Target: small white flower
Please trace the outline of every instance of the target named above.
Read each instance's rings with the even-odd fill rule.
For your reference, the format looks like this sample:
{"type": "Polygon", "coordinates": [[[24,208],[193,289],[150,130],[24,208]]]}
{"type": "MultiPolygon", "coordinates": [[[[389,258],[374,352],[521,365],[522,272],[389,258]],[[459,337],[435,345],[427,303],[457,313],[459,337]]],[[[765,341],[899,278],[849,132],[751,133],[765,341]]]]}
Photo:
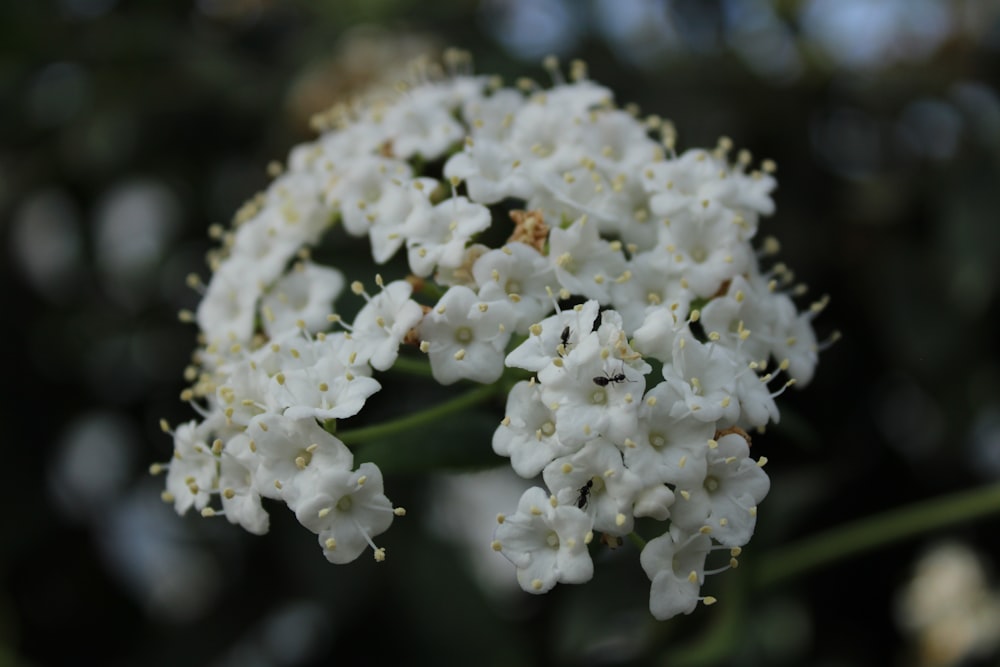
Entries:
{"type": "Polygon", "coordinates": [[[489,251],[478,258],[473,266],[473,275],[479,288],[479,297],[485,301],[509,300],[517,316],[515,332],[522,334],[527,332],[531,324],[546,316],[553,309],[552,300],[547,290],[554,289],[557,284],[553,270],[544,257],[532,247],[519,242],[513,242],[489,251]]]}
{"type": "Polygon", "coordinates": [[[273,413],[265,413],[253,419],[246,430],[261,461],[255,473],[256,490],[263,496],[283,499],[291,508],[295,509],[299,494],[296,483],[306,470],[323,470],[350,469],[353,464],[353,454],[341,441],[318,426],[313,419],[296,420],[273,413]]]}
{"type": "Polygon", "coordinates": [[[576,505],[593,517],[593,528],[598,531],[618,536],[624,536],[633,531],[633,519],[632,506],[642,487],[639,476],[623,465],[621,454],[611,441],[598,437],[591,440],[575,453],[556,459],[546,466],[542,476],[546,484],[562,504],[576,505]]]}
{"type": "Polygon", "coordinates": [[[550,234],[550,253],[557,278],[561,285],[573,293],[604,303],[610,302],[610,289],[613,282],[623,274],[626,265],[621,250],[598,236],[598,226],[584,216],[566,228],[554,228],[550,234]]]}
{"type": "Polygon", "coordinates": [[[673,365],[663,367],[664,378],[682,394],[682,400],[674,404],[671,415],[675,417],[693,416],[700,421],[734,423],[739,415],[739,402],[734,396],[736,385],[735,377],[740,367],[738,361],[728,349],[713,343],[700,343],[687,330],[678,334],[674,344],[673,365]]]}
{"type": "Polygon", "coordinates": [[[673,405],[682,399],[680,393],[666,382],[662,382],[648,391],[639,410],[636,432],[628,438],[622,447],[625,464],[639,475],[643,483],[648,485],[668,483],[685,488],[703,482],[706,472],[706,445],[715,432],[715,425],[689,416],[680,418],[671,416],[673,405]]]}
{"type": "Polygon", "coordinates": [[[372,367],[378,370],[386,370],[391,367],[398,357],[398,348],[408,331],[416,326],[423,317],[423,312],[419,304],[409,298],[414,288],[408,281],[399,280],[383,287],[381,292],[374,297],[365,296],[369,301],[359,312],[351,327],[359,356],[370,361],[372,367]]]}
{"type": "Polygon", "coordinates": [[[174,453],[168,468],[165,498],[172,499],[177,514],[183,514],[193,507],[198,510],[205,508],[210,500],[210,494],[216,487],[218,476],[218,459],[213,453],[207,440],[213,428],[213,423],[192,421],[178,426],[174,432],[174,453]]]}
{"type": "Polygon", "coordinates": [[[647,543],[640,554],[640,562],[646,574],[652,582],[650,594],[650,611],[657,620],[666,620],[681,613],[689,614],[696,608],[705,574],[704,569],[706,558],[711,548],[711,541],[708,536],[697,532],[689,534],[672,526],[669,531],[647,543]]]}
{"type": "Polygon", "coordinates": [[[512,516],[499,516],[492,547],[501,553],[516,566],[518,584],[529,593],[546,593],[558,583],[584,583],[593,576],[593,565],[587,547],[592,538],[590,518],[581,509],[571,505],[559,505],[539,487],[532,487],[524,492],[519,500],[517,512],[512,516]]]}
{"type": "Polygon", "coordinates": [[[300,321],[304,323],[307,330],[316,331],[324,329],[328,324],[327,316],[333,312],[331,305],[344,288],[344,275],[337,270],[317,265],[311,262],[305,262],[296,266],[289,272],[279,279],[261,299],[262,322],[265,330],[270,337],[296,327],[300,321]]]}
{"type": "Polygon", "coordinates": [[[597,331],[585,335],[561,361],[558,365],[552,364],[539,372],[543,401],[556,411],[557,430],[560,440],[568,445],[580,445],[600,434],[615,442],[621,442],[636,429],[638,406],[645,387],[643,373],[615,356],[612,349],[602,345],[597,331]]]}
{"type": "Polygon", "coordinates": [[[461,379],[468,379],[484,383],[495,382],[502,374],[505,347],[512,333],[515,319],[513,308],[504,301],[482,302],[470,288],[455,285],[449,289],[420,325],[420,338],[426,343],[434,378],[442,384],[451,384],[461,379]]]}
{"type": "Polygon", "coordinates": [[[571,453],[574,449],[562,443],[556,434],[555,415],[542,401],[539,386],[532,382],[523,381],[517,383],[508,394],[505,418],[493,435],[493,452],[511,459],[511,466],[518,475],[529,479],[535,477],[556,457],[571,453]]]}
{"type": "Polygon", "coordinates": [[[325,556],[330,562],[340,564],[353,561],[370,545],[376,553],[376,559],[380,560],[385,553],[375,547],[372,538],[386,531],[391,525],[394,515],[392,504],[383,492],[383,481],[381,472],[375,464],[365,462],[353,473],[348,469],[326,467],[312,475],[307,483],[301,486],[296,516],[300,523],[317,534],[325,556]]]}
{"type": "Polygon", "coordinates": [[[599,312],[599,304],[593,299],[571,309],[559,312],[530,327],[530,335],[525,341],[506,356],[505,362],[507,366],[538,372],[550,366],[554,359],[562,358],[575,346],[577,342],[596,327],[599,312]]]}
{"type": "Polygon", "coordinates": [[[749,541],[754,531],[758,505],[766,495],[770,486],[769,478],[757,462],[750,458],[747,442],[741,435],[733,433],[724,436],[708,447],[706,475],[702,483],[676,489],[680,496],[672,510],[672,518],[676,525],[687,530],[696,531],[707,525],[714,539],[728,547],[744,546],[749,541]]]}
{"type": "Polygon", "coordinates": [[[408,233],[407,244],[409,265],[414,274],[421,277],[429,276],[439,264],[447,268],[455,268],[463,264],[466,245],[473,235],[489,227],[491,220],[490,211],[485,206],[471,202],[464,197],[454,197],[440,203],[432,209],[421,227],[415,228],[408,233]]]}
{"type": "Polygon", "coordinates": [[[227,441],[220,458],[220,473],[218,483],[224,515],[229,522],[240,525],[249,532],[259,535],[267,533],[269,526],[269,517],[262,507],[260,495],[254,487],[254,475],[258,462],[256,454],[249,449],[250,438],[244,433],[238,433],[227,441]]]}

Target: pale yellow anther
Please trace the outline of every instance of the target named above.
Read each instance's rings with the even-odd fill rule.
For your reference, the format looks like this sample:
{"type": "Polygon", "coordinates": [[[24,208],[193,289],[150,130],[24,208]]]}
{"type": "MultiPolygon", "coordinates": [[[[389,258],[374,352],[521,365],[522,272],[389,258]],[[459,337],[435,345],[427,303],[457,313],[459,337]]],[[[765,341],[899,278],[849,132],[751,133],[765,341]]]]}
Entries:
{"type": "Polygon", "coordinates": [[[393,509],[393,514],[398,517],[401,517],[406,516],[407,512],[405,508],[401,507],[397,507],[393,509]]]}
{"type": "Polygon", "coordinates": [[[718,443],[717,441],[713,439],[708,439],[707,444],[710,449],[714,449],[718,447],[718,443]]]}
{"type": "Polygon", "coordinates": [[[686,464],[687,459],[687,455],[682,455],[678,462],[678,467],[680,468],[684,468],[686,464]]]}
{"type": "Polygon", "coordinates": [[[335,539],[331,537],[332,538],[327,538],[324,542],[324,548],[329,551],[335,550],[337,545],[335,539]]]}
{"type": "Polygon", "coordinates": [[[307,465],[307,461],[304,456],[299,456],[294,459],[295,464],[298,469],[303,470],[307,465]]]}
{"type": "Polygon", "coordinates": [[[531,506],[530,510],[529,508],[529,513],[534,516],[539,516],[543,514],[542,510],[536,506],[531,506]]]}
{"type": "Polygon", "coordinates": [[[531,581],[531,587],[535,590],[540,590],[542,589],[544,585],[542,580],[537,578],[531,581]]]}
{"type": "Polygon", "coordinates": [[[750,508],[749,508],[748,512],[751,517],[756,517],[757,515],[757,508],[758,507],[754,506],[750,508]]]}
{"type": "Polygon", "coordinates": [[[201,516],[206,518],[210,518],[216,515],[216,511],[210,507],[206,507],[201,510],[201,516]]]}
{"type": "Polygon", "coordinates": [[[366,475],[363,475],[358,478],[357,483],[358,487],[362,486],[366,483],[368,479],[366,475]]]}
{"type": "Polygon", "coordinates": [[[704,534],[709,534],[713,531],[712,530],[711,526],[705,525],[704,525],[699,529],[699,533],[704,534]]]}
{"type": "Polygon", "coordinates": [[[762,456],[758,459],[757,464],[759,467],[763,467],[767,464],[768,460],[766,456],[762,456]]]}
{"type": "Polygon", "coordinates": [[[693,583],[697,583],[698,581],[698,576],[696,571],[692,570],[689,574],[687,578],[689,582],[693,583]]]}
{"type": "Polygon", "coordinates": [[[325,507],[320,509],[317,513],[318,518],[324,518],[329,515],[332,510],[332,507],[325,507]]]}
{"type": "Polygon", "coordinates": [[[624,525],[627,521],[627,517],[622,513],[618,513],[615,518],[615,522],[616,526],[620,527],[624,525]]]}
{"type": "Polygon", "coordinates": [[[682,498],[686,501],[690,500],[691,495],[689,491],[685,490],[680,490],[680,494],[682,498]]]}
{"type": "Polygon", "coordinates": [[[500,552],[502,549],[502,545],[500,541],[498,540],[493,540],[491,543],[491,547],[493,551],[500,552]]]}
{"type": "Polygon", "coordinates": [[[170,491],[164,491],[160,493],[160,497],[163,502],[170,503],[174,502],[175,497],[170,491]]]}
{"type": "Polygon", "coordinates": [[[373,554],[375,562],[383,562],[386,557],[386,552],[385,548],[382,547],[375,549],[373,554]]]}
{"type": "Polygon", "coordinates": [[[724,518],[719,518],[719,523],[720,527],[725,527],[729,524],[728,519],[724,518]]]}
{"type": "Polygon", "coordinates": [[[717,601],[716,597],[711,596],[707,596],[702,599],[703,604],[706,606],[710,606],[716,603],[717,601]]]}
{"type": "Polygon", "coordinates": [[[496,517],[496,520],[498,524],[502,524],[506,521],[506,516],[502,513],[498,513],[496,517]]]}

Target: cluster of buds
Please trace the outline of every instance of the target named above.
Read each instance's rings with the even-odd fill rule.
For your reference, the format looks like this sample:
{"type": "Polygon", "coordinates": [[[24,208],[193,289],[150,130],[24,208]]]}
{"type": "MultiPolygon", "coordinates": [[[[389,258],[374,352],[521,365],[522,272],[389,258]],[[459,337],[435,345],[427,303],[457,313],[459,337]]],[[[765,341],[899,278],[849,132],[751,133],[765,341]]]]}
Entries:
{"type": "Polygon", "coordinates": [[[296,147],[269,187],[240,210],[211,260],[213,275],[194,314],[202,336],[185,394],[202,418],[172,429],[175,453],[167,465],[165,498],[181,513],[219,514],[257,534],[269,528],[261,497],[280,500],[312,531],[330,562],[349,562],[371,546],[378,561],[386,555],[372,540],[404,512],[385,497],[380,469],[369,461],[356,466],[351,448],[335,436],[337,421],[357,415],[382,384],[372,375],[394,367],[402,343],[418,344],[439,384],[467,380],[513,387],[491,445],[521,476],[545,481],[523,493],[514,514],[499,516],[492,547],[512,562],[522,588],[534,594],[591,578],[594,534],[613,545],[632,532],[637,517],[660,522],[662,534],[644,544],[639,560],[652,582],[650,609],[660,620],[691,611],[699,600],[709,552],[725,549],[731,565],[754,532],[758,505],[770,489],[762,459],[750,458],[750,432],[779,419],[774,397],[790,384],[811,380],[819,351],[811,322],[824,303],[799,311],[791,274],[781,263],[762,270],[757,261],[778,250],[772,239],[753,246],[760,218],[773,212],[774,165],[766,160],[756,169],[750,155],[723,138],[715,149],[677,152],[671,124],[615,107],[609,90],[588,79],[583,65],[574,62],[567,82],[554,62],[548,63],[555,83],[547,90],[528,80],[508,88],[495,78],[471,75],[462,53],[445,57],[448,73],[425,66],[417,82],[399,87],[391,97],[323,114],[319,139],[296,147]],[[313,262],[310,251],[333,225],[369,240],[374,263],[386,263],[405,250],[411,280],[386,283],[379,277],[374,297],[355,281],[350,290],[367,301],[350,323],[333,306],[348,281],[339,270],[313,262]]]}

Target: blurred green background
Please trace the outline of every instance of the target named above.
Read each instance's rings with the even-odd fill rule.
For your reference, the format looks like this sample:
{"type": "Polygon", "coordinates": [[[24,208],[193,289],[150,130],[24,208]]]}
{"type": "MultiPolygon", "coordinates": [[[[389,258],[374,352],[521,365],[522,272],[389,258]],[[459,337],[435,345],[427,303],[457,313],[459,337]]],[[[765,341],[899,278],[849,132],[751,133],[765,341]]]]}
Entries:
{"type": "MultiPolygon", "coordinates": [[[[1000,519],[997,514],[939,529],[798,573],[765,572],[790,543],[880,512],[1000,480],[1000,301],[1000,3],[990,0],[328,0],[6,0],[0,4],[0,302],[3,348],[10,352],[2,419],[0,595],[0,665],[194,665],[457,664],[512,665],[1000,665],[1000,519]],[[813,385],[781,397],[782,423],[754,441],[754,451],[768,457],[773,486],[739,570],[710,578],[706,589],[720,604],[662,624],[647,614],[648,585],[633,548],[597,552],[595,581],[535,598],[514,589],[514,568],[488,549],[493,514],[517,503],[503,476],[456,476],[472,464],[507,465],[489,452],[489,436],[503,406],[483,406],[463,427],[478,435],[441,475],[422,472],[418,456],[388,469],[387,494],[411,511],[381,538],[389,560],[333,567],[287,511],[273,506],[271,535],[260,539],[218,520],[176,516],[158,499],[162,481],[146,475],[148,465],[171,454],[157,420],[176,423],[194,416],[177,398],[194,341],[194,328],[177,322],[177,310],[195,307],[199,296],[184,284],[190,271],[205,275],[206,231],[268,182],[265,166],[311,136],[308,117],[419,53],[449,46],[470,50],[478,72],[547,79],[539,63],[546,54],[587,60],[593,78],[613,88],[619,101],[674,120],[681,148],[713,145],[720,134],[778,164],[777,215],[763,223],[812,295],[831,294],[832,304],[815,323],[821,339],[840,329],[844,338],[823,354],[813,385]]],[[[418,433],[400,446],[417,453],[422,442],[460,441],[447,429],[418,433]]]]}

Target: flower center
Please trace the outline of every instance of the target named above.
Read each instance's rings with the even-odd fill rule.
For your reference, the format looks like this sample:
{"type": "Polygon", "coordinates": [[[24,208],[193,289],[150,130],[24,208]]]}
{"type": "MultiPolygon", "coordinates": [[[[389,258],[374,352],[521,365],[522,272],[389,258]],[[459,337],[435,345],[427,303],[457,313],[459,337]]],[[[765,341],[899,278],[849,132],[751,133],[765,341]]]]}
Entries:
{"type": "Polygon", "coordinates": [[[559,548],[559,539],[557,534],[554,530],[547,535],[546,541],[549,547],[555,549],[559,548]]]}
{"type": "Polygon", "coordinates": [[[516,280],[512,279],[507,282],[505,287],[506,293],[511,294],[522,294],[522,288],[520,282],[516,280]]]}
{"type": "Polygon", "coordinates": [[[466,326],[458,328],[455,332],[455,340],[460,343],[470,343],[473,339],[473,334],[472,329],[466,326]]]}
{"type": "Polygon", "coordinates": [[[595,405],[602,405],[607,403],[607,393],[603,388],[599,388],[594,390],[591,394],[591,403],[595,405]]]}
{"type": "Polygon", "coordinates": [[[702,247],[696,247],[691,250],[690,255],[691,259],[697,263],[701,263],[705,261],[707,257],[707,251],[702,247]]]}
{"type": "Polygon", "coordinates": [[[337,509],[345,512],[350,510],[352,506],[353,502],[350,496],[343,496],[336,504],[337,509]]]}
{"type": "Polygon", "coordinates": [[[555,432],[555,427],[554,423],[550,421],[547,421],[541,425],[540,429],[541,433],[545,436],[552,436],[555,432]]]}
{"type": "Polygon", "coordinates": [[[719,487],[719,483],[718,479],[713,476],[709,476],[705,478],[704,487],[707,491],[711,493],[716,491],[719,487]]]}
{"type": "Polygon", "coordinates": [[[651,446],[658,449],[661,448],[667,444],[667,439],[662,434],[658,433],[650,433],[649,438],[649,442],[651,446]]]}

